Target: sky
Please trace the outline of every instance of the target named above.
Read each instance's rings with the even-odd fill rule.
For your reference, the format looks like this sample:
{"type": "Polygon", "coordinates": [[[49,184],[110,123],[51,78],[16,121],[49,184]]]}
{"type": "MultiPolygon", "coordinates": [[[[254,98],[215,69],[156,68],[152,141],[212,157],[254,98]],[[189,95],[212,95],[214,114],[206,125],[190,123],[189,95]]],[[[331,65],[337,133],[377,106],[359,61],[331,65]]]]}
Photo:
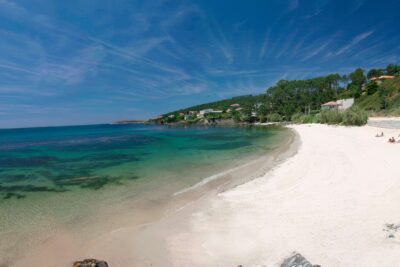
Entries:
{"type": "Polygon", "coordinates": [[[281,79],[304,79],[332,73],[347,73],[358,67],[366,69],[400,62],[400,0],[371,1],[367,0],[300,0],[192,1],[176,0],[128,1],[77,0],[61,1],[37,0],[0,0],[0,128],[108,123],[117,120],[144,119],[181,108],[240,95],[257,94],[261,93],[281,79]]]}

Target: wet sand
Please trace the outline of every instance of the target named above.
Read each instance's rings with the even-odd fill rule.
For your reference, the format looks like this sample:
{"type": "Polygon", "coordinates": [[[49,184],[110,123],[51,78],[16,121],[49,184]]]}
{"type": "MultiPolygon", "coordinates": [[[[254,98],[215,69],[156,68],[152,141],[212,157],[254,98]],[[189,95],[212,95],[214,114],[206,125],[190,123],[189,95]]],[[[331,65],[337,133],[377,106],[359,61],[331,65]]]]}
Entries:
{"type": "Polygon", "coordinates": [[[182,216],[193,207],[211,199],[220,193],[247,182],[264,174],[279,162],[295,153],[295,138],[293,133],[290,133],[284,144],[267,155],[260,157],[244,164],[210,177],[195,185],[171,194],[154,197],[154,192],[143,197],[141,201],[132,203],[128,200],[113,206],[92,212],[104,215],[98,223],[99,216],[94,216],[95,220],[87,222],[85,225],[77,224],[78,229],[63,229],[48,239],[10,266],[63,266],[71,266],[72,260],[87,258],[97,258],[106,260],[112,266],[168,266],[169,258],[166,248],[166,237],[170,235],[169,226],[164,222],[177,220],[176,225],[187,221],[187,217],[182,216]]]}
{"type": "Polygon", "coordinates": [[[297,125],[291,127],[299,134],[302,144],[298,153],[263,176],[221,194],[181,213],[186,220],[173,220],[166,223],[165,227],[171,234],[165,237],[169,266],[278,266],[295,251],[300,253],[312,263],[324,266],[346,267],[351,266],[357,267],[398,266],[400,261],[400,166],[399,162],[400,144],[390,144],[386,141],[392,136],[397,137],[400,131],[367,127],[342,127],[322,125],[297,125]],[[375,134],[384,131],[385,138],[376,138],[375,134]]]}

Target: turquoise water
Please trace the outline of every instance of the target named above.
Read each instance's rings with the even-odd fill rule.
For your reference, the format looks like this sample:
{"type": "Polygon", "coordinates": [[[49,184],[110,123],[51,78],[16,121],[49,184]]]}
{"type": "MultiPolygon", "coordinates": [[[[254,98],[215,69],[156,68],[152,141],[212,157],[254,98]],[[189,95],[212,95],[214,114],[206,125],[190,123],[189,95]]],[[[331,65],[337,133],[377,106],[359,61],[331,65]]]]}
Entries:
{"type": "Polygon", "coordinates": [[[167,195],[192,185],[209,176],[241,164],[278,146],[285,130],[278,128],[242,127],[171,127],[155,125],[95,125],[89,126],[59,127],[0,130],[0,238],[8,242],[0,242],[0,257],[17,247],[21,249],[25,240],[41,234],[44,238],[49,236],[61,226],[72,228],[76,221],[81,220],[96,208],[114,205],[121,202],[140,200],[144,196],[162,194],[167,195]]]}

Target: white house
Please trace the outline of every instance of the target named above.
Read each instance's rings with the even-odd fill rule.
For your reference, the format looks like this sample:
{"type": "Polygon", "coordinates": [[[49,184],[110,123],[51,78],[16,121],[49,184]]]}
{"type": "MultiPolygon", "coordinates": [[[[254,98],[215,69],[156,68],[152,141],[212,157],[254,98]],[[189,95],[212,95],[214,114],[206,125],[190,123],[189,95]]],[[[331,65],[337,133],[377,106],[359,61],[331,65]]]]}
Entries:
{"type": "Polygon", "coordinates": [[[349,108],[354,104],[354,98],[350,98],[348,99],[343,99],[335,101],[332,101],[322,104],[320,109],[329,110],[335,109],[340,111],[344,111],[349,108]]]}
{"type": "Polygon", "coordinates": [[[199,118],[203,118],[205,114],[214,113],[222,113],[222,111],[221,110],[205,109],[206,110],[201,110],[197,116],[199,118]]]}
{"type": "Polygon", "coordinates": [[[354,98],[351,98],[347,99],[342,99],[337,101],[338,105],[338,109],[341,111],[343,111],[351,107],[352,105],[353,107],[354,102],[354,98]]]}

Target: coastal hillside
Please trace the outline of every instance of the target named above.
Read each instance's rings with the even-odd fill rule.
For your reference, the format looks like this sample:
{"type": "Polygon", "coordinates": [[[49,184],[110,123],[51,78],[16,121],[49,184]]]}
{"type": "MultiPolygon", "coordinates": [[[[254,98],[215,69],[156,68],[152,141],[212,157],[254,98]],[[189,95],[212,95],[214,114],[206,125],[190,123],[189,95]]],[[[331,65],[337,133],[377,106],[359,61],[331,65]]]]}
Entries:
{"type": "Polygon", "coordinates": [[[161,115],[151,121],[159,123],[184,123],[213,122],[219,120],[231,120],[237,122],[272,122],[287,121],[308,123],[317,122],[337,124],[341,123],[349,125],[361,125],[366,123],[368,115],[400,115],[400,65],[390,64],[386,68],[365,70],[358,68],[349,74],[341,75],[336,73],[304,80],[280,80],[275,85],[268,88],[265,93],[256,96],[250,95],[236,97],[190,107],[161,115]],[[341,113],[333,111],[346,111],[341,113]]]}
{"type": "Polygon", "coordinates": [[[357,99],[356,104],[361,108],[375,115],[385,115],[400,116],[400,77],[396,77],[392,79],[387,79],[378,84],[373,82],[368,84],[366,92],[361,96],[357,99]]]}

